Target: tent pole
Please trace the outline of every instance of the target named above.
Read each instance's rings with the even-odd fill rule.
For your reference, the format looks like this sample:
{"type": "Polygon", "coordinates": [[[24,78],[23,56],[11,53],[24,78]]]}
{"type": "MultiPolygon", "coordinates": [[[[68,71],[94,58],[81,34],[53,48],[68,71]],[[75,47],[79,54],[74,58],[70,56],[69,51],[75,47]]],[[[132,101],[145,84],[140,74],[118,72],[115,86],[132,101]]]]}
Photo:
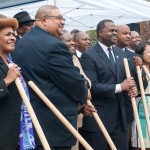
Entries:
{"type": "MultiPolygon", "coordinates": [[[[58,0],[54,0],[53,3],[54,6],[58,7],[58,0]]],[[[50,3],[50,0],[47,0],[47,5],[52,5],[52,3],[50,3]]]]}
{"type": "Polygon", "coordinates": [[[54,0],[54,6],[58,7],[58,0],[54,0]]]}

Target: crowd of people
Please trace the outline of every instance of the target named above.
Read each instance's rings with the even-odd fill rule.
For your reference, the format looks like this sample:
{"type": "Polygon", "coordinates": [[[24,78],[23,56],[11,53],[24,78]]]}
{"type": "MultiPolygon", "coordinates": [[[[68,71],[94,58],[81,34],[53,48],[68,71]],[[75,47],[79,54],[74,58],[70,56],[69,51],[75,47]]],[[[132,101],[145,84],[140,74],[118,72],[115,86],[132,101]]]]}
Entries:
{"type": "Polygon", "coordinates": [[[150,73],[150,43],[143,41],[138,32],[129,30],[131,29],[126,25],[116,25],[112,20],[106,19],[99,22],[96,29],[97,37],[97,41],[95,45],[91,46],[89,35],[85,32],[76,29],[71,32],[64,30],[65,24],[65,19],[58,7],[50,5],[44,5],[38,9],[34,19],[31,18],[27,11],[18,12],[12,19],[0,14],[0,123],[0,150],[44,150],[43,146],[32,124],[31,119],[28,113],[15,84],[15,80],[19,78],[29,99],[48,142],[52,150],[86,150],[80,143],[76,144],[77,140],[46,105],[27,84],[30,80],[34,82],[65,117],[78,131],[94,150],[109,150],[110,146],[104,136],[92,115],[93,112],[96,112],[102,121],[117,150],[140,150],[140,145],[131,101],[131,97],[136,97],[137,107],[139,112],[139,116],[146,149],[150,150],[150,142],[147,131],[144,111],[140,91],[136,67],[140,65],[142,78],[145,90],[146,101],[149,112],[150,110],[150,81],[142,69],[142,65],[145,65],[150,73]],[[123,61],[127,57],[131,73],[131,77],[127,79],[123,61]],[[92,105],[87,103],[91,99],[92,105]]]}

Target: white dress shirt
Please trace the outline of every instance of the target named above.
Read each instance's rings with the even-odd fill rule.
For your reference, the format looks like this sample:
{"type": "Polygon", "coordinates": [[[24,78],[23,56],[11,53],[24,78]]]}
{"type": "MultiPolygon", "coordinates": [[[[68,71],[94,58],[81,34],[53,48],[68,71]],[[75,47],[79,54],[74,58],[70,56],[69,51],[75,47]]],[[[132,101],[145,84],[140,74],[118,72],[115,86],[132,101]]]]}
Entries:
{"type": "Polygon", "coordinates": [[[78,58],[81,58],[82,53],[76,49],[76,54],[78,58]]]}
{"type": "MultiPolygon", "coordinates": [[[[98,40],[99,45],[101,46],[108,58],[109,58],[109,54],[108,47],[100,42],[98,40]]],[[[122,92],[121,85],[122,84],[116,84],[115,93],[117,93],[122,92]]],[[[115,62],[115,59],[113,51],[111,51],[111,52],[113,56],[115,62]]],[[[110,48],[112,49],[112,45],[110,48]]]]}

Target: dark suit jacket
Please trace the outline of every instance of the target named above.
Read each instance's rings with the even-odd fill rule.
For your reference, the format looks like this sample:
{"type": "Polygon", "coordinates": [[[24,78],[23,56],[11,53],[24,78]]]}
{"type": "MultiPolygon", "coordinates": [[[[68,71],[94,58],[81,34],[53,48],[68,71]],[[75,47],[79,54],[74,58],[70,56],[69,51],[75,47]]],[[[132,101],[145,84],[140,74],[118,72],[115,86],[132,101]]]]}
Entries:
{"type": "MultiPolygon", "coordinates": [[[[139,57],[141,56],[131,51],[126,48],[125,47],[125,51],[122,50],[118,48],[118,50],[119,50],[125,53],[126,57],[128,60],[130,70],[132,78],[133,76],[134,78],[134,79],[137,85],[138,90],[140,91],[140,89],[138,79],[136,68],[135,63],[134,65],[133,57],[135,56],[139,56],[139,57]]],[[[131,101],[131,99],[126,93],[125,97],[126,97],[125,105],[126,105],[125,109],[126,107],[126,111],[127,119],[128,123],[132,123],[134,119],[133,113],[133,109],[131,101]]],[[[148,84],[147,81],[146,77],[144,71],[142,75],[144,86],[146,88],[148,84]]]]}
{"type": "MultiPolygon", "coordinates": [[[[84,71],[91,81],[92,83],[91,94],[92,92],[92,102],[96,107],[98,110],[98,114],[102,120],[105,126],[109,133],[111,133],[114,129],[115,128],[118,117],[121,117],[123,122],[124,129],[128,128],[127,127],[127,122],[125,110],[125,99],[124,94],[128,94],[126,92],[122,92],[115,94],[115,90],[116,84],[120,84],[126,77],[123,61],[123,58],[125,58],[125,54],[115,48],[114,47],[114,52],[116,63],[117,73],[116,75],[112,69],[112,66],[107,56],[99,44],[97,43],[95,46],[89,49],[81,55],[81,63],[84,71]]],[[[83,122],[83,129],[90,132],[99,132],[100,130],[94,120],[93,117],[89,118],[90,117],[84,117],[83,122]]]]}
{"type": "Polygon", "coordinates": [[[15,83],[10,84],[7,88],[3,79],[5,78],[8,71],[8,67],[7,66],[4,62],[0,56],[0,149],[3,150],[16,150],[17,148],[19,137],[20,116],[21,108],[21,103],[22,101],[17,89],[15,83]]]}
{"type": "MultiPolygon", "coordinates": [[[[138,79],[136,68],[136,67],[133,61],[133,57],[135,56],[142,57],[140,55],[131,51],[126,48],[125,50],[126,54],[126,56],[128,59],[129,65],[131,72],[131,74],[134,78],[138,88],[140,91],[138,79]]],[[[144,87],[145,88],[147,88],[148,83],[146,77],[146,73],[145,75],[144,71],[142,71],[142,76],[144,87]]]]}
{"type": "MultiPolygon", "coordinates": [[[[22,73],[26,81],[32,80],[42,91],[51,101],[68,120],[76,128],[77,118],[77,109],[78,103],[84,104],[87,98],[87,88],[85,85],[85,79],[80,74],[78,68],[73,65],[72,58],[66,45],[56,38],[52,36],[47,32],[35,25],[35,28],[25,35],[19,42],[16,47],[16,54],[14,50],[14,60],[22,69],[22,73]]],[[[38,118],[43,130],[50,145],[55,147],[59,147],[70,146],[74,145],[76,140],[72,135],[49,109],[33,91],[29,89],[31,100],[32,105],[38,118]]],[[[36,144],[40,144],[38,140],[36,144]]]]}
{"type": "Polygon", "coordinates": [[[5,83],[4,80],[0,80],[0,99],[1,99],[8,95],[9,93],[5,83]]]}
{"type": "MultiPolygon", "coordinates": [[[[115,48],[119,50],[126,55],[126,57],[128,60],[130,71],[132,77],[134,77],[134,79],[137,85],[137,86],[139,90],[138,78],[136,70],[136,66],[134,64],[133,57],[135,56],[139,56],[139,55],[133,52],[132,52],[126,48],[125,47],[125,51],[124,51],[121,49],[117,47],[115,48]]],[[[126,100],[125,101],[125,105],[126,111],[127,121],[129,124],[133,122],[134,118],[133,113],[133,109],[131,101],[131,98],[127,95],[129,94],[124,94],[126,100]]]]}
{"type": "MultiPolygon", "coordinates": [[[[130,70],[132,78],[133,76],[136,83],[138,89],[139,89],[139,85],[137,73],[135,64],[134,63],[133,58],[134,56],[138,56],[140,57],[139,55],[133,52],[132,52],[126,48],[125,49],[125,53],[128,60],[130,70]]],[[[125,105],[127,118],[128,123],[130,124],[132,123],[134,119],[133,110],[131,99],[128,95],[125,95],[126,97],[125,105]]]]}

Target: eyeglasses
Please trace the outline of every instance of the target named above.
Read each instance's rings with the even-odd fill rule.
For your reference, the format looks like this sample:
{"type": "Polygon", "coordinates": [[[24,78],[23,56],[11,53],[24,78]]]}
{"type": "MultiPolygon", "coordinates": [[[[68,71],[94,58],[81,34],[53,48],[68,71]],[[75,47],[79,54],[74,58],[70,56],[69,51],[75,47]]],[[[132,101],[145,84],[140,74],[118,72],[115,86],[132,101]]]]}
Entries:
{"type": "Polygon", "coordinates": [[[60,21],[63,20],[65,21],[66,19],[62,16],[49,16],[47,15],[44,17],[48,19],[49,18],[54,18],[60,20],[60,21]]]}

